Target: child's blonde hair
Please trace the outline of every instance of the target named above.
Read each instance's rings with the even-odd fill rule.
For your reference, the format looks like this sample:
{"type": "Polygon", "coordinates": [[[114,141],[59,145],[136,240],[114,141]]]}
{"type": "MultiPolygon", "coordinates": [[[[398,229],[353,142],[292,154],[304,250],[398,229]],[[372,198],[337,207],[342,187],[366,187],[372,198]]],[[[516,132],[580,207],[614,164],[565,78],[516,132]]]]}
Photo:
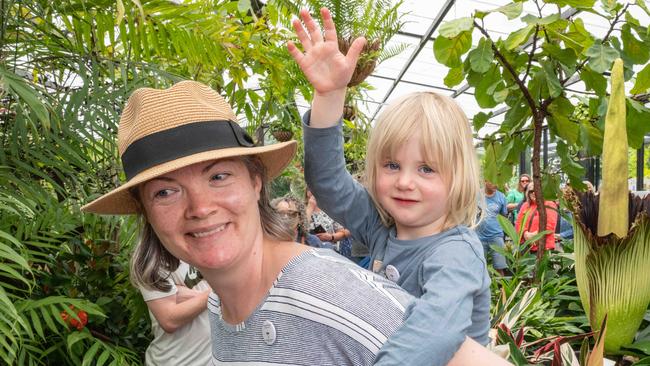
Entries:
{"type": "Polygon", "coordinates": [[[430,92],[417,92],[403,96],[386,108],[379,117],[370,135],[367,147],[366,162],[366,183],[370,194],[378,209],[384,224],[388,227],[394,223],[394,219],[378,202],[376,188],[376,181],[379,167],[386,157],[394,156],[398,148],[402,147],[411,136],[419,138],[422,154],[430,166],[435,166],[449,188],[447,204],[447,218],[442,228],[446,229],[461,224],[471,227],[476,226],[481,194],[478,159],[473,144],[473,138],[468,119],[455,101],[448,97],[430,92]]]}

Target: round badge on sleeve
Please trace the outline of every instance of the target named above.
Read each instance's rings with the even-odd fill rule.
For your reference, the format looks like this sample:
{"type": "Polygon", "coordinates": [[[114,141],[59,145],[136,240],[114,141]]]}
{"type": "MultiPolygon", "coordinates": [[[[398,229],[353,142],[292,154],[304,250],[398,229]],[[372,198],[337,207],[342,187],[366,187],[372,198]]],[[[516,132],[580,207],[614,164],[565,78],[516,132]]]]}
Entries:
{"type": "Polygon", "coordinates": [[[263,323],[262,328],[262,332],[263,338],[266,344],[269,345],[273,345],[276,339],[276,330],[274,325],[271,321],[267,320],[266,319],[263,323]]]}
{"type": "Polygon", "coordinates": [[[388,265],[385,270],[386,276],[390,281],[396,282],[400,279],[400,274],[396,267],[392,265],[388,265]]]}

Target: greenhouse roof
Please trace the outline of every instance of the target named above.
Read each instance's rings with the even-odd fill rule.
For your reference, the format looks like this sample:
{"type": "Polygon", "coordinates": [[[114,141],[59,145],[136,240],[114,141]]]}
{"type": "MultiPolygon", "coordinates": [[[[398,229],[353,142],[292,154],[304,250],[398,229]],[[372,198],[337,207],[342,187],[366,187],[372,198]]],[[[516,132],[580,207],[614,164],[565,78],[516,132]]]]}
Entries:
{"type": "MultiPolygon", "coordinates": [[[[443,81],[449,69],[435,60],[433,49],[433,41],[437,35],[440,24],[455,19],[469,16],[476,10],[489,10],[512,3],[511,1],[489,0],[461,0],[455,1],[405,0],[399,10],[406,22],[399,33],[392,38],[388,46],[407,43],[408,48],[400,54],[381,63],[366,81],[372,88],[360,101],[362,111],[369,117],[374,120],[383,107],[394,99],[409,92],[426,90],[434,91],[454,97],[470,119],[479,111],[488,112],[479,107],[473,95],[473,88],[463,83],[452,88],[447,87],[443,81]]],[[[484,19],[486,28],[493,40],[504,38],[508,34],[525,26],[518,18],[509,21],[504,14],[494,13],[484,19]]],[[[579,15],[588,30],[597,37],[603,37],[610,26],[595,15],[583,12],[579,15]]],[[[498,106],[492,110],[495,114],[475,136],[478,140],[497,129],[503,119],[504,106],[498,106]]],[[[525,1],[523,12],[537,15],[538,11],[534,4],[525,1]]],[[[643,24],[647,24],[649,17],[641,12],[635,12],[634,16],[643,24]]],[[[584,85],[579,80],[570,87],[577,92],[584,91],[584,85]]],[[[555,5],[547,4],[541,13],[557,12],[555,5]]],[[[479,38],[479,31],[475,29],[472,39],[475,46],[479,38]]],[[[298,103],[302,113],[309,107],[306,102],[298,103]]],[[[568,10],[563,15],[573,15],[576,10],[568,10]]]]}

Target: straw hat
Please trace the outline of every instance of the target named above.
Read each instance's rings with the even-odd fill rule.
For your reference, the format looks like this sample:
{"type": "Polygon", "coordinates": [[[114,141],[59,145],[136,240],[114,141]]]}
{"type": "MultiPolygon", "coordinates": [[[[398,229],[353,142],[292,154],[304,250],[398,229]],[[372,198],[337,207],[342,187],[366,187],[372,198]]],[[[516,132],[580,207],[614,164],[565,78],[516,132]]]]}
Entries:
{"type": "Polygon", "coordinates": [[[296,150],[296,142],[292,141],[265,146],[255,146],[249,135],[236,123],[237,119],[228,103],[217,93],[206,85],[193,81],[182,81],[167,89],[140,88],[131,95],[121,116],[118,131],[118,148],[127,181],[119,187],[82,207],[82,211],[104,214],[134,214],[139,212],[137,203],[129,193],[129,189],[160,175],[197,163],[217,159],[248,155],[256,155],[261,159],[267,170],[269,179],[279,175],[292,159],[296,150]]]}

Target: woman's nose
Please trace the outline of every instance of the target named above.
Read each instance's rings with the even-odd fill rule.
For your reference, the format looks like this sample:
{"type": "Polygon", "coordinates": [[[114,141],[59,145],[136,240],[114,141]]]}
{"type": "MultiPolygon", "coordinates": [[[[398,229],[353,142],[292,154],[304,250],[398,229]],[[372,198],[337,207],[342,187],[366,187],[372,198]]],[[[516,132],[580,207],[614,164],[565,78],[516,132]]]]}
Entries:
{"type": "Polygon", "coordinates": [[[208,217],[215,213],[217,210],[217,206],[213,200],[213,195],[208,194],[207,192],[203,192],[199,189],[192,188],[190,189],[186,189],[187,206],[186,207],[186,217],[194,219],[200,219],[208,217]]]}

